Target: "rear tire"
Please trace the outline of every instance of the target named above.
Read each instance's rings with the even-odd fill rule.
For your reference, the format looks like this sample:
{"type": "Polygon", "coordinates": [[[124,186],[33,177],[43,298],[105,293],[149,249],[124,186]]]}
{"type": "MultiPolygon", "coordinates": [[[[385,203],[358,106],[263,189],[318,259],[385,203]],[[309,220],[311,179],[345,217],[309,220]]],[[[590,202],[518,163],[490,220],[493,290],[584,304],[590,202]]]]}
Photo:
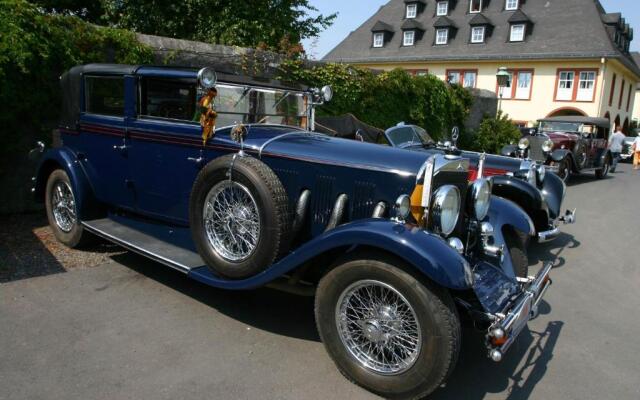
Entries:
{"type": "Polygon", "coordinates": [[[611,163],[610,161],[610,157],[608,154],[605,158],[603,168],[599,169],[595,171],[596,176],[598,179],[602,179],[606,178],[609,172],[611,163]]]}
{"type": "Polygon", "coordinates": [[[77,211],[76,196],[74,192],[69,178],[66,172],[61,169],[56,169],[49,175],[46,186],[45,193],[45,206],[49,224],[57,240],[70,248],[75,248],[82,247],[91,243],[94,238],[90,233],[86,232],[80,222],[77,211]]]}
{"type": "Polygon", "coordinates": [[[369,254],[352,256],[337,263],[336,267],[321,279],[316,292],[315,311],[318,330],[327,351],[343,375],[352,381],[370,391],[386,398],[420,398],[433,392],[448,376],[456,364],[461,342],[460,323],[454,304],[448,292],[409,273],[401,262],[384,254],[369,254]]]}

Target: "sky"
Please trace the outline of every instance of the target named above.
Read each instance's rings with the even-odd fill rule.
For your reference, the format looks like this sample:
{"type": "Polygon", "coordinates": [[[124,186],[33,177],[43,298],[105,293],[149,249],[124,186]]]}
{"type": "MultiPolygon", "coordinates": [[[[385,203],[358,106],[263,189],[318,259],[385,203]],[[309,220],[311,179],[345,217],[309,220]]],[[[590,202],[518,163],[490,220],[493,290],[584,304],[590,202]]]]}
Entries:
{"type": "MultiPolygon", "coordinates": [[[[338,13],[333,25],[321,34],[318,38],[304,41],[304,46],[311,58],[320,59],[343,40],[349,33],[358,27],[375,13],[383,5],[389,0],[310,0],[310,4],[317,8],[320,13],[327,15],[338,13]]],[[[640,0],[599,0],[607,12],[621,12],[626,20],[634,29],[635,38],[632,42],[631,51],[640,51],[640,0]]]]}

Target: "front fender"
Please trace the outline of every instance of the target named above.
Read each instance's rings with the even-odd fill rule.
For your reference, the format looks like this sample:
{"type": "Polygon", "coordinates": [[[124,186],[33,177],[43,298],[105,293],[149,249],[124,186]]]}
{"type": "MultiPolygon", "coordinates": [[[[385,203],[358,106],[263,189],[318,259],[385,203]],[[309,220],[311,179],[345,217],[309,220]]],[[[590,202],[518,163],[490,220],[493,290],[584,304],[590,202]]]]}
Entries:
{"type": "MultiPolygon", "coordinates": [[[[572,152],[570,150],[566,149],[556,149],[555,151],[554,149],[550,156],[551,160],[555,162],[560,162],[562,161],[569,156],[571,156],[572,152]]],[[[573,165],[573,161],[571,161],[573,166],[575,167],[575,165],[573,165]]],[[[573,157],[570,158],[573,159],[573,157]]]]}
{"type": "Polygon", "coordinates": [[[316,237],[295,250],[264,271],[248,279],[229,281],[215,276],[205,267],[198,268],[189,272],[192,277],[209,285],[231,289],[249,289],[261,286],[289,272],[315,257],[334,249],[357,246],[366,246],[383,250],[401,258],[438,285],[452,289],[463,290],[471,287],[472,275],[471,268],[468,262],[439,236],[427,232],[412,225],[404,224],[384,219],[365,219],[342,225],[316,237]]]}
{"type": "Polygon", "coordinates": [[[515,203],[528,214],[529,218],[533,221],[537,230],[546,230],[548,227],[548,214],[547,205],[540,190],[528,182],[524,180],[509,176],[495,176],[491,178],[492,182],[492,193],[497,196],[510,200],[515,203]]]}
{"type": "Polygon", "coordinates": [[[529,237],[535,236],[535,228],[533,223],[525,211],[522,210],[518,205],[511,201],[497,196],[492,196],[492,198],[487,218],[494,228],[494,244],[498,246],[504,245],[504,256],[501,260],[501,264],[505,273],[511,277],[515,277],[513,266],[506,242],[505,237],[509,230],[513,230],[529,237]]]}
{"type": "Polygon", "coordinates": [[[45,193],[47,181],[50,174],[56,169],[63,169],[69,177],[72,189],[74,193],[77,211],[80,219],[89,219],[96,210],[95,206],[97,202],[93,194],[93,190],[81,163],[70,149],[66,147],[58,147],[47,150],[41,158],[36,171],[36,179],[34,189],[34,194],[39,201],[43,201],[45,193]]]}
{"type": "Polygon", "coordinates": [[[549,217],[555,220],[560,217],[561,214],[562,204],[564,200],[566,192],[566,185],[563,180],[553,173],[547,173],[544,178],[542,192],[549,213],[549,217]]]}
{"type": "Polygon", "coordinates": [[[511,157],[516,157],[518,148],[517,145],[509,144],[511,145],[506,145],[502,148],[500,153],[502,156],[511,157]]]}

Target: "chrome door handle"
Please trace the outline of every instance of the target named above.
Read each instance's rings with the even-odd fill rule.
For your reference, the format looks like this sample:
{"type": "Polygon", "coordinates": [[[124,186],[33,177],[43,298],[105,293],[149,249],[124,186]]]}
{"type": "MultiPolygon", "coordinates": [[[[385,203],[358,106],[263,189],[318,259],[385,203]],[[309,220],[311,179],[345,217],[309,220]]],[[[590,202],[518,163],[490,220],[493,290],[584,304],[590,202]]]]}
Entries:
{"type": "Polygon", "coordinates": [[[190,161],[194,162],[198,164],[202,163],[204,160],[204,158],[200,156],[200,157],[195,158],[193,157],[188,157],[187,160],[190,161]]]}
{"type": "Polygon", "coordinates": [[[128,146],[124,144],[119,146],[115,145],[113,147],[114,150],[118,150],[123,151],[127,149],[128,147],[128,146]]]}

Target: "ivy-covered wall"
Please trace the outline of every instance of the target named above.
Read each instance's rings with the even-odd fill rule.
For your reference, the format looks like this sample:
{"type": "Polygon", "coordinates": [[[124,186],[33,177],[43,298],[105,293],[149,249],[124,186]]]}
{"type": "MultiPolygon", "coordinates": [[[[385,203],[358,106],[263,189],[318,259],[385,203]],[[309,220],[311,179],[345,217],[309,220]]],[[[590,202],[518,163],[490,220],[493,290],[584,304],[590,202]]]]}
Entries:
{"type": "Polygon", "coordinates": [[[50,142],[52,128],[56,127],[60,106],[59,75],[74,65],[95,62],[142,63],[152,61],[152,50],[137,41],[134,34],[128,31],[95,26],[82,21],[78,17],[46,14],[26,0],[1,0],[0,5],[0,185],[11,194],[0,201],[0,213],[19,211],[29,208],[30,199],[27,184],[30,172],[27,168],[25,158],[28,151],[38,139],[50,142]]]}

